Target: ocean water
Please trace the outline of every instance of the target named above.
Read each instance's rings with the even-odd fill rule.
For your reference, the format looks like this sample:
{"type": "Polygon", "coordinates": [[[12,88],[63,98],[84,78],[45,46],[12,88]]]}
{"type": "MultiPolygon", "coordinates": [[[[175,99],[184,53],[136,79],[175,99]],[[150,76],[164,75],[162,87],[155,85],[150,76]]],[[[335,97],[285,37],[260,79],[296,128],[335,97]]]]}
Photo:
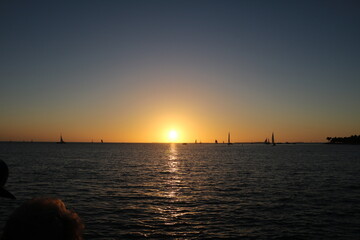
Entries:
{"type": "Polygon", "coordinates": [[[360,146],[347,146],[316,144],[276,145],[276,147],[252,144],[235,144],[230,146],[223,144],[87,144],[22,143],[0,143],[0,156],[8,165],[11,172],[6,187],[17,197],[17,201],[0,198],[0,230],[4,227],[7,218],[13,210],[26,200],[34,197],[47,196],[61,198],[69,208],[75,210],[84,221],[86,228],[85,239],[360,239],[360,146]]]}

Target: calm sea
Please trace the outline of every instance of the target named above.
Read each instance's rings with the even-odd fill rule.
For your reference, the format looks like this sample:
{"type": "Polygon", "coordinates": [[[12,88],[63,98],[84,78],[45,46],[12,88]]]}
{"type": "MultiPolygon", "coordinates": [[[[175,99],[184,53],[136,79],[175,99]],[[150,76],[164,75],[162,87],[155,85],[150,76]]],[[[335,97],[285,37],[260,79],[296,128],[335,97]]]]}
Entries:
{"type": "Polygon", "coordinates": [[[10,169],[10,175],[6,187],[17,197],[16,201],[0,198],[0,228],[2,229],[9,214],[24,201],[33,197],[46,196],[61,198],[68,207],[76,211],[86,224],[85,239],[360,239],[360,146],[345,146],[318,144],[304,144],[271,146],[250,144],[219,145],[211,144],[69,144],[60,145],[52,143],[0,143],[0,158],[7,162],[10,169]]]}

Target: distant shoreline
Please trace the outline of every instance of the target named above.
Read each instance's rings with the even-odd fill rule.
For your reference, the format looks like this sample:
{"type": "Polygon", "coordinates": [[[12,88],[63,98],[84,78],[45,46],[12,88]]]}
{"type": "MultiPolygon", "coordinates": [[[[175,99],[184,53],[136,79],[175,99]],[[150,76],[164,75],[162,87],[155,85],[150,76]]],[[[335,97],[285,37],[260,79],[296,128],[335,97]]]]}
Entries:
{"type": "Polygon", "coordinates": [[[326,139],[328,140],[327,144],[347,145],[360,145],[360,135],[352,135],[348,137],[327,137],[326,139]]]}

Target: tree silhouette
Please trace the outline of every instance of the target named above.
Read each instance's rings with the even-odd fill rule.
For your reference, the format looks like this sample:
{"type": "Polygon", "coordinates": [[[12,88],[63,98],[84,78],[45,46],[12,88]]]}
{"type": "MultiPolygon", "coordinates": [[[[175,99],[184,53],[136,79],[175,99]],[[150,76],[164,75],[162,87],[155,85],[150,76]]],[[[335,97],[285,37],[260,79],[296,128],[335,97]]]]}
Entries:
{"type": "Polygon", "coordinates": [[[360,135],[353,135],[349,137],[328,137],[325,139],[327,139],[329,144],[360,144],[360,135]]]}

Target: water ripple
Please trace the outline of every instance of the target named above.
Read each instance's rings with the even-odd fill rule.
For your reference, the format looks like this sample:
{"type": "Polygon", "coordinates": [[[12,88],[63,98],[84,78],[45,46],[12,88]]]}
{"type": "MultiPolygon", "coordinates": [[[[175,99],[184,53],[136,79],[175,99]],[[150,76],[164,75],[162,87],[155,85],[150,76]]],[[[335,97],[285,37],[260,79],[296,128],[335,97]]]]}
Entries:
{"type": "Polygon", "coordinates": [[[360,213],[360,149],[356,146],[300,145],[280,145],[275,148],[259,145],[190,144],[186,145],[172,144],[68,144],[64,145],[48,144],[18,144],[0,143],[0,158],[8,163],[11,173],[6,187],[18,197],[16,201],[2,200],[0,211],[0,224],[2,228],[8,215],[25,200],[37,196],[52,196],[62,198],[68,206],[78,212],[86,224],[85,239],[299,239],[359,239],[360,213]]]}

